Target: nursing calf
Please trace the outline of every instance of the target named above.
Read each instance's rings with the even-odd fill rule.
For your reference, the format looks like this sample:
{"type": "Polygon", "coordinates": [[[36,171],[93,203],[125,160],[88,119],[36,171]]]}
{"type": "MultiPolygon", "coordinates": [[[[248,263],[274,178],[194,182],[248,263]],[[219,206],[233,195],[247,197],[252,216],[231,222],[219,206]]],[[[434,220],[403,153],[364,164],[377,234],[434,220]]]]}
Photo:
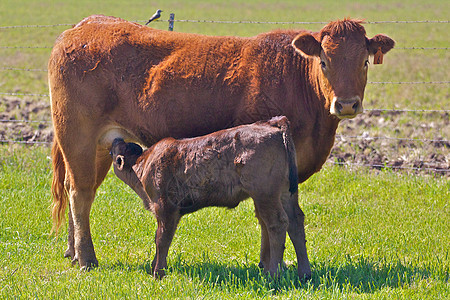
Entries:
{"type": "Polygon", "coordinates": [[[208,206],[219,206],[233,208],[250,196],[254,202],[256,215],[261,226],[261,244],[260,265],[274,277],[282,263],[287,231],[293,243],[297,256],[299,277],[304,280],[312,275],[306,251],[304,227],[304,215],[298,204],[297,186],[298,182],[295,148],[290,133],[287,117],[275,117],[268,121],[239,126],[196,138],[180,139],[167,138],[162,140],[143,152],[139,144],[127,143],[121,138],[114,139],[111,150],[115,174],[135,191],[143,199],[145,207],[155,214],[157,220],[156,243],[156,254],[151,266],[154,277],[162,277],[167,266],[167,254],[179,220],[183,215],[208,206]]]}

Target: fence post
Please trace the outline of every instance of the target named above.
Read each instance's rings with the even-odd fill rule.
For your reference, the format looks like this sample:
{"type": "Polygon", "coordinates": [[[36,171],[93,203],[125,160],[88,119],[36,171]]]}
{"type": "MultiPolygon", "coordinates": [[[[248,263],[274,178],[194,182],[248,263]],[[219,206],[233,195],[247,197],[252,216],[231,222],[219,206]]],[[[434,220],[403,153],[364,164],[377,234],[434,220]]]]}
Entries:
{"type": "Polygon", "coordinates": [[[173,31],[174,23],[174,13],[170,13],[169,24],[169,29],[167,30],[172,31],[173,31]]]}

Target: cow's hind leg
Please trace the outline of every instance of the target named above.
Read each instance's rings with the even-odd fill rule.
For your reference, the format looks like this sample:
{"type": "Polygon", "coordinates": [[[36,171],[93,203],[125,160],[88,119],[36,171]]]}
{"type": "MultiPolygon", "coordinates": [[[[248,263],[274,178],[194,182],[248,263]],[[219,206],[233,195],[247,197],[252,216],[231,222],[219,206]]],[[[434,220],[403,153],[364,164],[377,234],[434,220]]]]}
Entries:
{"type": "Polygon", "coordinates": [[[152,263],[152,273],[155,278],[161,278],[165,276],[165,271],[164,271],[167,267],[167,257],[169,248],[176,230],[178,224],[181,217],[177,209],[172,205],[165,200],[161,198],[158,205],[155,206],[155,213],[157,221],[157,229],[155,238],[156,248],[156,253],[154,259],[152,263]]]}
{"type": "Polygon", "coordinates": [[[70,138],[77,141],[76,145],[72,144],[70,151],[66,150],[63,143],[62,148],[67,164],[67,180],[69,180],[69,201],[71,216],[69,216],[69,248],[65,255],[71,256],[74,262],[78,261],[81,268],[89,269],[98,265],[92,241],[89,218],[92,204],[95,196],[95,192],[97,188],[103,180],[111,164],[111,160],[106,149],[97,151],[97,146],[95,141],[90,141],[85,137],[78,138],[73,136],[70,138]]]}
{"type": "MultiPolygon", "coordinates": [[[[98,149],[96,155],[96,174],[94,190],[95,195],[95,191],[103,181],[105,177],[109,170],[112,160],[109,154],[107,149],[98,149]]],[[[69,202],[68,219],[68,247],[64,254],[64,257],[72,259],[72,262],[75,264],[79,257],[75,255],[75,238],[74,233],[75,233],[73,216],[71,206],[69,202]]],[[[80,262],[80,266],[89,268],[89,267],[97,265],[95,258],[92,263],[88,266],[83,265],[80,262]]],[[[66,180],[66,190],[71,192],[70,180],[66,180]]],[[[69,178],[67,173],[66,178],[69,178]]]]}
{"type": "Polygon", "coordinates": [[[291,195],[287,193],[282,196],[284,208],[289,219],[289,223],[288,232],[290,238],[294,246],[296,252],[298,267],[298,273],[300,280],[307,280],[311,278],[311,270],[310,265],[307,254],[305,234],[304,225],[304,214],[298,204],[298,193],[291,195]]]}
{"type": "Polygon", "coordinates": [[[282,266],[283,260],[283,256],[285,247],[286,233],[288,226],[288,218],[281,203],[279,195],[262,195],[252,197],[254,201],[255,206],[259,213],[260,218],[266,225],[268,235],[270,248],[270,260],[268,265],[264,265],[264,270],[269,272],[273,276],[277,275],[279,270],[282,266]]]}
{"type": "MultiPolygon", "coordinates": [[[[68,258],[73,260],[75,257],[75,251],[74,232],[74,227],[73,223],[72,212],[69,203],[68,216],[68,247],[64,254],[64,258],[68,258]]],[[[71,188],[67,188],[68,191],[71,188]]]]}

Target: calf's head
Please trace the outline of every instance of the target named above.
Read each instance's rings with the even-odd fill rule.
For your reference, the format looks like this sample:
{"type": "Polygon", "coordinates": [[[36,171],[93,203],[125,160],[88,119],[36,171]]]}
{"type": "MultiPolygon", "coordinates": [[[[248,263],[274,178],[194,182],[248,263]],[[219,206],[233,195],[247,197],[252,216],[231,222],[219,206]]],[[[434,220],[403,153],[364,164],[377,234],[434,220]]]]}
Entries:
{"type": "Polygon", "coordinates": [[[346,19],[342,21],[331,22],[318,33],[304,32],[295,37],[292,43],[293,47],[304,57],[312,57],[317,71],[320,88],[326,99],[325,107],[334,115],[340,119],[352,118],[363,111],[362,101],[363,101],[370,55],[376,55],[377,59],[394,47],[395,42],[387,36],[379,34],[370,39],[366,37],[366,33],[361,21],[346,19]]]}
{"type": "Polygon", "coordinates": [[[117,138],[113,141],[110,153],[113,159],[114,169],[120,171],[129,171],[136,162],[138,158],[142,155],[143,151],[141,147],[134,143],[126,143],[122,138],[117,138]]]}

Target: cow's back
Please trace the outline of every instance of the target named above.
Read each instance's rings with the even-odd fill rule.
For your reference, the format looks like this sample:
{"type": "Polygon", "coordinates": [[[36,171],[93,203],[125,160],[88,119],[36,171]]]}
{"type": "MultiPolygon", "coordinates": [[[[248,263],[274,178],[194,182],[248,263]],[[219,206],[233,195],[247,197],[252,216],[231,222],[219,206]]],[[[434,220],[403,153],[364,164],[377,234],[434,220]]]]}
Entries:
{"type": "Polygon", "coordinates": [[[293,31],[269,33],[250,38],[226,37],[215,37],[158,30],[112,17],[90,16],[73,28],[66,31],[58,38],[49,61],[49,79],[52,92],[59,87],[65,89],[64,101],[73,102],[73,109],[82,110],[103,126],[107,123],[126,129],[141,143],[150,145],[164,137],[171,136],[178,138],[202,135],[218,130],[283,114],[293,117],[292,100],[284,95],[292,93],[280,79],[294,68],[289,62],[294,54],[289,42],[297,33],[293,31]],[[274,103],[282,95],[287,101],[274,103]]]}
{"type": "Polygon", "coordinates": [[[166,136],[182,137],[200,135],[216,130],[232,126],[234,114],[242,95],[246,80],[242,73],[247,71],[240,62],[243,46],[249,39],[229,37],[214,37],[157,30],[111,17],[93,16],[82,21],[75,27],[64,32],[57,40],[49,61],[49,82],[55,109],[69,106],[68,110],[83,111],[88,119],[96,121],[100,127],[106,127],[112,124],[124,128],[136,137],[140,142],[149,145],[166,136]]]}

